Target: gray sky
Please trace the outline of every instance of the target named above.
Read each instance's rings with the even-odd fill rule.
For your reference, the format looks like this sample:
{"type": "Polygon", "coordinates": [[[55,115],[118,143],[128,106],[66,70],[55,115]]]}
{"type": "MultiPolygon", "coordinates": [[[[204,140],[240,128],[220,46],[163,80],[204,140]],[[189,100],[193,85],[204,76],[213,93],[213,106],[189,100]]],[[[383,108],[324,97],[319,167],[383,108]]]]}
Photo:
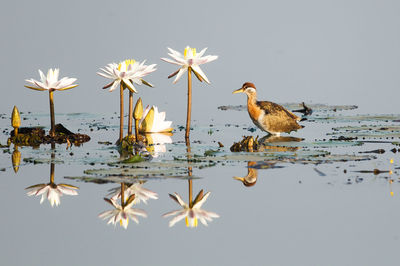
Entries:
{"type": "Polygon", "coordinates": [[[400,2],[394,1],[196,1],[6,1],[0,12],[0,25],[2,40],[0,46],[2,93],[0,98],[1,112],[11,112],[13,105],[18,105],[22,111],[48,111],[48,95],[44,92],[32,91],[23,87],[27,78],[39,79],[38,69],[45,71],[51,67],[60,67],[61,76],[78,77],[79,87],[55,95],[56,112],[118,112],[118,93],[101,90],[107,80],[95,74],[99,68],[111,62],[117,62],[126,58],[132,58],[158,64],[158,70],[148,76],[148,80],[155,84],[156,88],[139,87],[139,93],[145,104],[154,104],[167,111],[167,118],[181,122],[186,118],[180,114],[186,109],[186,77],[174,85],[166,77],[176,70],[176,66],[161,61],[160,57],[167,57],[167,47],[182,51],[187,44],[198,49],[209,47],[207,54],[219,55],[219,59],[202,67],[212,84],[201,84],[196,80],[193,85],[194,95],[193,110],[195,119],[215,111],[218,105],[245,103],[244,96],[232,95],[232,91],[246,81],[253,81],[258,88],[260,99],[281,102],[306,102],[336,104],[355,104],[360,106],[360,111],[379,113],[399,113],[400,57],[400,2]]]}

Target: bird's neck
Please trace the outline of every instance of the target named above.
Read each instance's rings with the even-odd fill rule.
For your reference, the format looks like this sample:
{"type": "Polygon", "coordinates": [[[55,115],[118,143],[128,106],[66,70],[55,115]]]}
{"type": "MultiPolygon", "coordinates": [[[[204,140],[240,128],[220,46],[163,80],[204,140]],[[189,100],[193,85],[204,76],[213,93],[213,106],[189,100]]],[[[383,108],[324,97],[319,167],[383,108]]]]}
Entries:
{"type": "Polygon", "coordinates": [[[248,105],[255,105],[257,101],[257,94],[255,93],[251,93],[253,94],[247,94],[247,98],[248,96],[247,101],[248,105]]]}

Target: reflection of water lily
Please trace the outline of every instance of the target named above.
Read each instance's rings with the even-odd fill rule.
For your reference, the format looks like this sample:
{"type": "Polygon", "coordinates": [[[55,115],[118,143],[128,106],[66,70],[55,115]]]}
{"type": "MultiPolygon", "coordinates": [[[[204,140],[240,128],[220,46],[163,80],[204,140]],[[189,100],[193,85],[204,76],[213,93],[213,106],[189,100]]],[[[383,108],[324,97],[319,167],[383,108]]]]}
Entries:
{"type": "Polygon", "coordinates": [[[172,143],[172,138],[169,136],[173,133],[167,134],[169,133],[153,133],[151,134],[145,134],[146,138],[148,146],[147,145],[147,149],[152,155],[152,156],[156,158],[161,153],[165,153],[166,151],[166,144],[172,143]]]}
{"type": "Polygon", "coordinates": [[[39,184],[31,186],[26,188],[28,190],[27,195],[30,196],[34,195],[37,196],[41,195],[42,196],[40,202],[42,204],[46,196],[53,208],[54,205],[57,206],[60,204],[60,197],[64,194],[73,196],[74,195],[78,195],[77,191],[78,187],[66,184],[58,184],[51,183],[47,184],[39,184]]]}
{"type": "MultiPolygon", "coordinates": [[[[135,199],[131,202],[134,204],[138,204],[143,201],[146,205],[148,199],[158,199],[158,194],[148,189],[144,188],[142,183],[138,182],[131,185],[125,189],[124,194],[125,199],[123,200],[126,201],[131,195],[135,195],[135,199]]],[[[121,197],[121,189],[122,188],[119,187],[112,189],[111,193],[113,193],[112,199],[115,201],[116,200],[121,197]]]]}
{"type": "Polygon", "coordinates": [[[98,216],[104,220],[108,219],[108,224],[112,223],[114,226],[119,222],[121,227],[122,226],[126,229],[127,229],[129,222],[129,218],[130,218],[137,223],[139,223],[137,216],[147,217],[147,215],[145,211],[144,210],[132,208],[133,203],[134,204],[133,200],[124,206],[119,205],[113,198],[109,199],[105,198],[104,200],[111,204],[115,209],[103,212],[98,216]]]}
{"type": "Polygon", "coordinates": [[[174,129],[172,128],[171,127],[172,121],[165,121],[166,116],[166,112],[158,112],[158,108],[157,107],[153,105],[152,107],[148,106],[145,110],[143,115],[143,119],[140,121],[139,126],[139,131],[143,133],[153,133],[170,132],[174,129]]]}
{"type": "Polygon", "coordinates": [[[172,77],[176,75],[176,77],[173,83],[176,83],[189,68],[189,66],[200,80],[204,80],[208,83],[210,83],[208,79],[204,73],[199,66],[199,65],[207,63],[216,60],[218,56],[211,55],[203,56],[207,49],[206,47],[197,54],[195,48],[186,47],[183,56],[181,53],[170,48],[167,49],[171,52],[167,54],[174,60],[167,58],[160,58],[164,61],[173,64],[181,66],[181,67],[178,71],[173,73],[168,77],[172,77]]]}
{"type": "Polygon", "coordinates": [[[183,209],[170,212],[163,215],[163,217],[175,216],[169,223],[170,228],[185,217],[187,227],[197,227],[198,223],[198,218],[203,225],[207,226],[207,221],[212,221],[212,218],[218,218],[219,216],[218,214],[201,209],[202,206],[207,199],[211,192],[207,192],[201,199],[195,201],[192,207],[185,203],[180,196],[175,192],[174,195],[170,194],[170,197],[176,201],[183,209]]]}

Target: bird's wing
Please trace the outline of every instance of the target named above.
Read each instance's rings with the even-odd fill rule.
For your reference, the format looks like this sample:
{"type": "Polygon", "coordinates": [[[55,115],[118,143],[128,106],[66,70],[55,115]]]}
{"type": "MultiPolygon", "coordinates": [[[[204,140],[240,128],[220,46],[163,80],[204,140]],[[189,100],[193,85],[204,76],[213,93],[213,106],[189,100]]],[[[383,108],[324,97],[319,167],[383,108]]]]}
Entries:
{"type": "Polygon", "coordinates": [[[272,102],[266,101],[257,101],[257,105],[268,114],[276,116],[284,117],[286,116],[298,121],[300,120],[300,118],[282,106],[278,104],[272,102]]]}

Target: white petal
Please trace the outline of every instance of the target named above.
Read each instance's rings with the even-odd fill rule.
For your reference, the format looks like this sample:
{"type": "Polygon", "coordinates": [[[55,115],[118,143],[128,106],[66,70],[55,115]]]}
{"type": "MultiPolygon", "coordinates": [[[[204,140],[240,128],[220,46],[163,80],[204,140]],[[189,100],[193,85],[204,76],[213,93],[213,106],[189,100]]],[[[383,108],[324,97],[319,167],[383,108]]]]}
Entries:
{"type": "Polygon", "coordinates": [[[210,83],[208,79],[205,74],[198,65],[192,65],[193,70],[197,72],[209,85],[210,83]]]}
{"type": "Polygon", "coordinates": [[[120,80],[115,80],[113,84],[109,90],[110,92],[114,90],[119,87],[120,83],[120,80]]]}
{"type": "Polygon", "coordinates": [[[182,67],[179,71],[177,75],[176,76],[175,80],[173,82],[174,85],[182,76],[187,70],[187,67],[182,67]]]}

